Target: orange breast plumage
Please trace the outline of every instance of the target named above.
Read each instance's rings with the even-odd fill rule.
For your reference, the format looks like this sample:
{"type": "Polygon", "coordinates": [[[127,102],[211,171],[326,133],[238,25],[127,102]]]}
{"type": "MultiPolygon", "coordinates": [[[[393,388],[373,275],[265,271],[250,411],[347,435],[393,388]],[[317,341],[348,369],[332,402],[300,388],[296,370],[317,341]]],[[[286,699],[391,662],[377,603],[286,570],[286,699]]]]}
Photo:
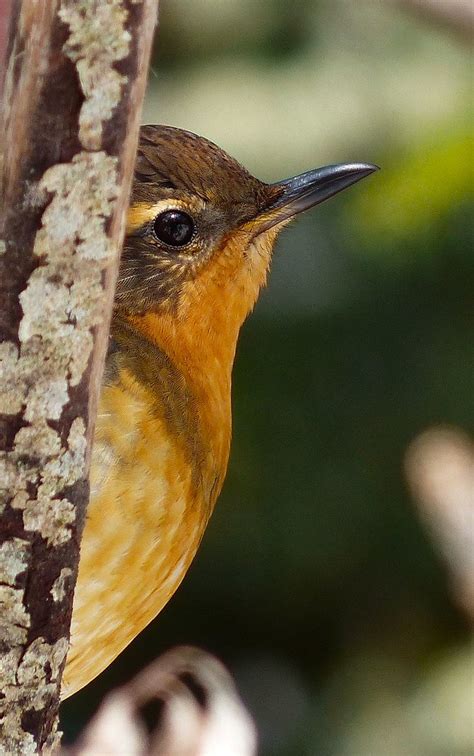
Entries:
{"type": "MultiPolygon", "coordinates": [[[[91,466],[91,496],[82,543],[78,580],[75,594],[71,632],[71,646],[63,681],[63,698],[71,695],[100,673],[159,612],[176,590],[195,555],[223,480],[228,454],[228,440],[220,455],[211,446],[206,447],[199,408],[195,407],[185,380],[153,346],[136,335],[141,344],[138,350],[129,342],[123,353],[126,359],[116,365],[114,379],[104,386],[101,396],[91,466]],[[136,351],[142,375],[137,375],[132,359],[136,351]]],[[[229,416],[227,433],[230,437],[230,407],[221,407],[229,416]]]]}

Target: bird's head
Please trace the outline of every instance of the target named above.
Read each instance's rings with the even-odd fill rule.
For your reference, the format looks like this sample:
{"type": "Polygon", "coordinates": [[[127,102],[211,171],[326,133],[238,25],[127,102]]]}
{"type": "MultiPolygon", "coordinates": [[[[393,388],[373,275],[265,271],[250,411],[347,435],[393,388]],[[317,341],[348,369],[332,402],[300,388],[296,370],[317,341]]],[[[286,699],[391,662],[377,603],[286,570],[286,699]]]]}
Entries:
{"type": "Polygon", "coordinates": [[[377,167],[367,164],[341,164],[318,169],[272,184],[259,181],[216,145],[192,133],[167,126],[143,126],[141,132],[125,241],[116,298],[116,310],[134,320],[151,313],[178,322],[189,321],[203,323],[208,332],[219,330],[224,321],[237,330],[253,305],[264,282],[275,240],[279,232],[296,214],[321,202],[373,172],[377,167]]]}

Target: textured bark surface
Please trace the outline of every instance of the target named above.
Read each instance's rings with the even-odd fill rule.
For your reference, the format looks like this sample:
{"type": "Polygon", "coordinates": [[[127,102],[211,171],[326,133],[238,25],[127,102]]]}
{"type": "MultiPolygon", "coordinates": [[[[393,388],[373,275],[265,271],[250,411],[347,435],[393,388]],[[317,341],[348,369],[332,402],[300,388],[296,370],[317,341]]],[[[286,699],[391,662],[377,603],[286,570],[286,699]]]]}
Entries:
{"type": "Polygon", "coordinates": [[[140,116],[158,0],[24,0],[13,3],[4,82],[2,122],[0,268],[0,752],[27,754],[56,747],[60,680],[67,652],[72,601],[88,493],[87,475],[90,446],[104,360],[125,214],[133,169],[140,116]]]}

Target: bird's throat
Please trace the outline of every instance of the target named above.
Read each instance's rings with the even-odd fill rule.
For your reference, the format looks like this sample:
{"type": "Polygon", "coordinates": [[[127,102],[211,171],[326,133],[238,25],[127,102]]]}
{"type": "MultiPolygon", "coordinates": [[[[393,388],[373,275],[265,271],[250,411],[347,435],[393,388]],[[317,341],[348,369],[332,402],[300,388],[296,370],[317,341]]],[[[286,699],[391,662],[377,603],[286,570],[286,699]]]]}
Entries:
{"type": "Polygon", "coordinates": [[[231,431],[231,373],[237,335],[231,343],[222,338],[216,339],[198,329],[191,330],[188,323],[178,323],[175,318],[161,314],[149,313],[142,316],[133,316],[125,320],[121,318],[114,321],[112,333],[120,352],[118,363],[123,372],[121,380],[137,381],[148,394],[150,403],[150,412],[166,422],[169,434],[183,451],[192,470],[193,478],[211,512],[224,480],[229,455],[231,431]]]}

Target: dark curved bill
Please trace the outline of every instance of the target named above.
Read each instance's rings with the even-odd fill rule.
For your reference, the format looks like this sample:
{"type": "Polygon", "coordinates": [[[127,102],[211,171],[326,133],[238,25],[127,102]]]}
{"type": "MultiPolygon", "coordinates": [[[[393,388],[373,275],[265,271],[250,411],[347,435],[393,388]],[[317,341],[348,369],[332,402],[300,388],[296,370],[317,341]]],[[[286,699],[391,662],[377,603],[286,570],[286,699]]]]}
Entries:
{"type": "Polygon", "coordinates": [[[378,166],[364,163],[353,163],[332,165],[312,170],[272,185],[275,190],[281,189],[282,191],[274,202],[262,212],[263,231],[309,208],[321,203],[378,170],[378,166]]]}

